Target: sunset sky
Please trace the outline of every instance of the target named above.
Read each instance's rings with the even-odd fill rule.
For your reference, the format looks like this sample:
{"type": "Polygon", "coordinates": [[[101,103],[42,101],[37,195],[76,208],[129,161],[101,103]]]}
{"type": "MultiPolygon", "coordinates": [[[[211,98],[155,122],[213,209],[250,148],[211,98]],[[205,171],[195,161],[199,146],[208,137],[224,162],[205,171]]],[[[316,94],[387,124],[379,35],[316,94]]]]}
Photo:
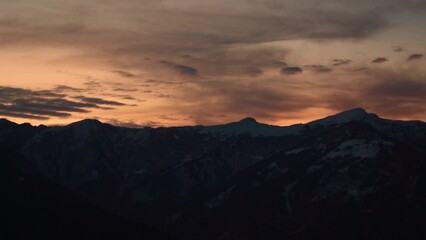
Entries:
{"type": "Polygon", "coordinates": [[[277,125],[286,125],[305,122],[350,108],[362,107],[385,118],[426,120],[426,47],[426,0],[174,0],[0,0],[0,117],[14,121],[48,125],[65,124],[87,118],[95,118],[112,124],[132,127],[151,126],[209,125],[233,121],[250,116],[261,122],[277,125]]]}

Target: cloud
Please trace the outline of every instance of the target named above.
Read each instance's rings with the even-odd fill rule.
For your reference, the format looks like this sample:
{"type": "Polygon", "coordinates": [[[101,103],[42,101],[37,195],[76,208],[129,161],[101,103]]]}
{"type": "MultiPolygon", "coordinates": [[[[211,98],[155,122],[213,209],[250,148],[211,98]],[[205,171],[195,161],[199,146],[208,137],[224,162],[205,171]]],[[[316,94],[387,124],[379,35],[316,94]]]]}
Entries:
{"type": "MultiPolygon", "coordinates": [[[[36,115],[22,113],[9,111],[11,109],[3,110],[0,109],[0,116],[10,117],[19,118],[29,119],[40,120],[47,120],[50,118],[48,117],[47,117],[36,115]]],[[[2,105],[0,105],[0,108],[1,108],[2,105]]]]}
{"type": "Polygon", "coordinates": [[[225,83],[221,81],[194,82],[188,91],[180,93],[179,97],[183,100],[178,102],[172,108],[180,114],[187,116],[197,124],[215,124],[225,122],[218,116],[225,115],[235,119],[250,116],[257,118],[275,120],[294,117],[294,112],[302,111],[312,105],[315,101],[311,96],[301,93],[298,87],[281,86],[271,82],[264,82],[260,83],[253,79],[248,79],[245,81],[229,81],[225,83]]]}
{"type": "Polygon", "coordinates": [[[257,77],[262,75],[263,74],[263,70],[261,68],[253,67],[249,67],[245,69],[245,73],[249,75],[251,77],[257,77]]]}
{"type": "Polygon", "coordinates": [[[324,73],[333,71],[332,69],[326,66],[322,65],[307,65],[306,67],[310,69],[315,72],[320,73],[324,73]]]}
{"type": "Polygon", "coordinates": [[[422,54],[414,54],[410,55],[407,59],[407,61],[413,61],[417,60],[422,59],[424,55],[422,54]]]}
{"type": "Polygon", "coordinates": [[[198,74],[198,70],[192,67],[180,64],[175,63],[170,61],[160,61],[160,63],[164,65],[172,68],[178,72],[179,73],[183,75],[197,76],[198,74]]]}
{"type": "Polygon", "coordinates": [[[87,88],[91,89],[89,88],[98,88],[102,87],[102,84],[97,80],[86,80],[88,81],[84,82],[84,84],[87,88]]]}
{"type": "Polygon", "coordinates": [[[76,97],[72,97],[72,98],[80,100],[85,103],[101,105],[122,106],[125,106],[126,104],[114,101],[105,100],[100,98],[87,97],[83,96],[74,96],[76,97]]]}
{"type": "Polygon", "coordinates": [[[120,70],[115,70],[117,71],[111,71],[114,73],[118,74],[118,75],[123,77],[126,78],[133,78],[137,77],[137,75],[129,72],[120,70]]]}
{"type": "MultiPolygon", "coordinates": [[[[67,47],[80,50],[82,54],[76,59],[83,59],[87,56],[103,63],[107,62],[119,68],[115,73],[125,77],[132,77],[136,75],[125,70],[139,67],[150,59],[154,62],[163,59],[168,59],[171,66],[184,75],[197,75],[202,68],[198,66],[177,63],[176,56],[191,56],[198,57],[207,62],[210,56],[215,55],[218,49],[238,49],[243,46],[290,40],[311,40],[315,41],[334,40],[349,40],[366,39],[390,27],[386,8],[379,8],[380,4],[373,4],[363,1],[358,4],[349,3],[343,4],[334,0],[319,7],[315,0],[305,0],[301,3],[293,0],[284,2],[276,0],[254,1],[214,1],[210,0],[201,2],[185,0],[178,4],[168,1],[153,2],[141,4],[137,1],[127,0],[121,6],[109,0],[90,2],[79,0],[50,7],[56,11],[48,11],[29,0],[22,0],[28,7],[22,12],[18,5],[11,4],[10,17],[1,19],[0,31],[1,37],[0,44],[32,47],[37,46],[60,48],[67,47]],[[121,21],[110,21],[113,16],[121,21]],[[218,11],[220,5],[226,6],[218,11]],[[238,25],[238,32],[234,29],[238,25]]],[[[219,68],[223,68],[227,61],[218,57],[210,59],[219,68]]],[[[245,63],[239,69],[252,66],[264,68],[258,64],[249,64],[252,59],[247,58],[240,60],[245,63]]],[[[264,49],[260,51],[273,52],[272,46],[269,50],[264,49]]],[[[187,61],[195,61],[188,57],[187,61]]],[[[273,59],[278,62],[283,59],[273,59]]]]}
{"type": "Polygon", "coordinates": [[[339,111],[359,106],[364,107],[370,111],[389,118],[408,118],[417,119],[425,117],[426,107],[424,103],[426,100],[426,84],[423,80],[426,76],[418,72],[415,74],[404,72],[381,69],[375,69],[371,70],[363,71],[364,77],[360,78],[356,81],[348,82],[346,88],[342,88],[328,95],[322,96],[322,103],[332,110],[339,111]]]}
{"type": "Polygon", "coordinates": [[[259,68],[263,71],[275,68],[280,68],[286,65],[284,61],[288,54],[288,50],[281,48],[268,46],[250,45],[243,45],[238,47],[232,46],[220,46],[213,48],[203,48],[199,50],[193,50],[192,53],[193,56],[190,62],[196,66],[204,76],[224,77],[229,76],[234,76],[245,77],[250,74],[250,71],[259,72],[259,68]]]}
{"type": "Polygon", "coordinates": [[[304,71],[302,69],[298,67],[294,67],[288,66],[289,67],[284,67],[281,69],[281,73],[285,75],[293,75],[300,74],[304,71]]]}
{"type": "Polygon", "coordinates": [[[356,72],[366,71],[369,69],[365,67],[359,67],[351,70],[349,71],[356,72]]]}
{"type": "Polygon", "coordinates": [[[69,86],[63,85],[59,85],[57,86],[52,90],[55,92],[61,92],[59,93],[66,92],[74,92],[78,93],[84,91],[84,89],[71,87],[69,86]]]}
{"type": "MultiPolygon", "coordinates": [[[[45,120],[54,117],[69,117],[74,113],[88,113],[90,109],[108,109],[101,106],[104,105],[121,106],[125,104],[96,98],[87,98],[82,96],[77,99],[82,101],[72,101],[67,99],[68,95],[52,92],[55,90],[32,90],[20,88],[8,87],[0,86],[0,115],[6,116],[41,120],[45,120]]],[[[64,89],[62,86],[60,89],[64,89]]]]}
{"type": "Polygon", "coordinates": [[[392,49],[394,52],[402,52],[406,50],[402,47],[400,46],[393,46],[392,49]]]}
{"type": "Polygon", "coordinates": [[[383,57],[379,57],[375,58],[375,59],[370,62],[374,64],[379,64],[389,61],[387,58],[383,57]]]}
{"type": "Polygon", "coordinates": [[[116,88],[114,89],[113,90],[113,91],[120,92],[135,92],[139,90],[136,88],[128,88],[130,89],[122,88],[116,88]]]}
{"type": "Polygon", "coordinates": [[[349,59],[333,59],[333,66],[336,66],[347,65],[353,62],[349,59]]]}
{"type": "Polygon", "coordinates": [[[172,95],[168,94],[160,93],[155,93],[154,95],[159,98],[172,98],[172,95]]]}

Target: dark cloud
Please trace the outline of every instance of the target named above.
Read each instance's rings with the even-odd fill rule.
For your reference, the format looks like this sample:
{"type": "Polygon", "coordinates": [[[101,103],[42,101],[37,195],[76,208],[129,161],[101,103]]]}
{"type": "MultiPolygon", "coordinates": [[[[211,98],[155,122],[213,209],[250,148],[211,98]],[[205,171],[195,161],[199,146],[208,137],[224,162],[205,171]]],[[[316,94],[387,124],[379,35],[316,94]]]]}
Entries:
{"type": "Polygon", "coordinates": [[[198,74],[198,70],[192,67],[180,64],[175,63],[170,61],[160,61],[160,63],[164,65],[172,68],[178,72],[179,73],[184,75],[197,76],[198,74]]]}
{"type": "MultiPolygon", "coordinates": [[[[41,116],[37,115],[34,115],[22,113],[10,111],[10,109],[6,110],[1,110],[0,108],[0,116],[10,117],[19,118],[29,119],[40,120],[47,120],[50,118],[48,117],[41,116]]],[[[1,104],[0,107],[1,109],[1,104]]]]}
{"type": "Polygon", "coordinates": [[[402,52],[406,50],[402,47],[400,46],[393,46],[392,49],[394,52],[402,52]]]}
{"type": "Polygon", "coordinates": [[[166,85],[180,85],[184,82],[178,82],[168,81],[153,79],[148,79],[144,81],[147,83],[153,84],[166,85]]]}
{"type": "Polygon", "coordinates": [[[356,68],[349,71],[355,72],[359,72],[368,70],[368,68],[364,67],[358,67],[360,68],[356,68]]]}
{"type": "Polygon", "coordinates": [[[333,59],[333,66],[337,66],[346,65],[351,63],[353,62],[349,59],[333,59]]]}
{"type": "Polygon", "coordinates": [[[85,82],[84,85],[88,88],[98,88],[102,87],[102,85],[99,81],[95,80],[89,80],[85,82]]]}
{"type": "Polygon", "coordinates": [[[250,46],[241,47],[223,46],[219,46],[221,47],[204,49],[193,51],[193,64],[197,64],[199,68],[205,75],[218,77],[223,76],[231,76],[229,75],[245,77],[245,76],[249,75],[250,70],[259,72],[259,68],[263,70],[274,68],[280,68],[287,65],[283,61],[288,54],[288,50],[274,47],[262,47],[258,46],[254,47],[250,46]]]}
{"type": "Polygon", "coordinates": [[[172,96],[173,95],[161,93],[155,93],[155,96],[159,98],[171,98],[172,96]]]}
{"type": "Polygon", "coordinates": [[[115,73],[119,75],[120,76],[127,78],[134,78],[138,76],[138,75],[125,71],[119,70],[114,71],[112,72],[115,73]]]}
{"type": "MultiPolygon", "coordinates": [[[[66,95],[53,92],[58,88],[51,90],[32,90],[20,88],[8,87],[0,86],[0,115],[4,116],[24,118],[40,120],[46,120],[52,117],[69,117],[74,113],[88,113],[90,109],[107,109],[101,106],[102,105],[122,106],[123,104],[117,102],[94,98],[79,97],[79,101],[74,101],[68,100],[66,95]]],[[[70,89],[61,87],[59,88],[68,90],[70,89]]]]}
{"type": "Polygon", "coordinates": [[[74,99],[76,99],[80,100],[85,103],[101,105],[121,106],[125,106],[126,104],[114,101],[105,100],[100,98],[87,97],[83,96],[75,96],[74,99]]]}
{"type": "Polygon", "coordinates": [[[116,88],[114,89],[113,90],[113,91],[120,92],[135,92],[139,90],[136,88],[132,88],[128,89],[124,88],[116,88]]]}
{"type": "Polygon", "coordinates": [[[36,97],[57,98],[62,98],[66,96],[66,95],[58,93],[54,93],[54,92],[46,90],[31,90],[27,89],[19,88],[8,87],[0,86],[0,93],[1,101],[10,100],[12,100],[20,97],[24,98],[30,96],[36,97]]]}
{"type": "Polygon", "coordinates": [[[84,89],[71,87],[69,86],[63,85],[59,85],[57,86],[52,90],[55,92],[76,92],[78,93],[84,91],[84,89]]]}
{"type": "Polygon", "coordinates": [[[293,75],[300,74],[304,71],[302,69],[298,67],[294,67],[288,66],[289,67],[284,67],[281,69],[281,73],[285,75],[293,75]]]}
{"type": "Polygon", "coordinates": [[[407,59],[407,61],[412,61],[422,59],[424,55],[422,54],[414,54],[410,55],[407,59]]]}
{"type": "Polygon", "coordinates": [[[129,96],[124,96],[122,97],[121,98],[121,99],[128,100],[138,100],[136,98],[129,96]]]}
{"type": "Polygon", "coordinates": [[[324,73],[333,71],[332,69],[326,66],[322,65],[307,65],[306,67],[310,69],[315,72],[320,73],[324,73]]]}
{"type": "Polygon", "coordinates": [[[371,63],[378,64],[379,64],[389,61],[387,58],[383,57],[379,57],[375,58],[375,59],[371,61],[371,63]]]}
{"type": "Polygon", "coordinates": [[[281,61],[273,61],[275,62],[271,62],[273,63],[269,65],[272,67],[275,67],[280,68],[288,66],[289,65],[285,62],[281,61]]]}
{"type": "Polygon", "coordinates": [[[263,74],[263,70],[260,68],[254,67],[250,67],[245,69],[245,73],[249,75],[251,77],[257,77],[262,75],[263,74]]]}

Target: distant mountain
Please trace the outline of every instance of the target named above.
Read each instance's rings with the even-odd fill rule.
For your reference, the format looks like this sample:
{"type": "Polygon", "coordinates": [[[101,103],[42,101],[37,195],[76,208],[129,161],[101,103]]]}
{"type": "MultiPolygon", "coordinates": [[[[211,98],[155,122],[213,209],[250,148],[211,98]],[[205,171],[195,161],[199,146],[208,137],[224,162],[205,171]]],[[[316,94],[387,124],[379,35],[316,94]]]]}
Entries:
{"type": "Polygon", "coordinates": [[[49,182],[68,188],[75,195],[109,212],[117,214],[136,223],[153,226],[179,239],[230,239],[234,240],[269,239],[425,239],[426,231],[421,225],[426,217],[426,123],[419,121],[398,121],[383,119],[362,109],[353,109],[332,116],[305,124],[281,127],[259,123],[251,118],[223,125],[186,127],[133,129],[113,126],[94,120],[85,120],[62,127],[34,127],[28,124],[18,125],[4,120],[0,120],[0,143],[3,148],[18,154],[49,182]]]}

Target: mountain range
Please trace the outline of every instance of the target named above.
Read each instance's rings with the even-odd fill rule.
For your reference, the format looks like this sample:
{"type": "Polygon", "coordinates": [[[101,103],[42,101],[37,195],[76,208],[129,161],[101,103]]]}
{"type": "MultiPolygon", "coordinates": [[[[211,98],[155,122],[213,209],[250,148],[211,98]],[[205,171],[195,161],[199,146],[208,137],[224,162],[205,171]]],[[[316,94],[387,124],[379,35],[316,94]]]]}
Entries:
{"type": "Polygon", "coordinates": [[[401,121],[384,119],[361,108],[357,108],[308,123],[284,127],[262,124],[251,118],[223,125],[133,129],[114,126],[89,119],[63,126],[50,127],[14,123],[4,119],[0,120],[1,183],[7,197],[2,199],[2,216],[9,222],[4,231],[13,236],[22,232],[13,228],[29,229],[32,236],[55,232],[52,236],[62,233],[66,235],[65,239],[82,239],[81,235],[97,237],[106,235],[122,239],[134,237],[138,239],[238,240],[315,239],[425,239],[426,233],[423,223],[426,217],[426,123],[421,121],[401,121]]]}

